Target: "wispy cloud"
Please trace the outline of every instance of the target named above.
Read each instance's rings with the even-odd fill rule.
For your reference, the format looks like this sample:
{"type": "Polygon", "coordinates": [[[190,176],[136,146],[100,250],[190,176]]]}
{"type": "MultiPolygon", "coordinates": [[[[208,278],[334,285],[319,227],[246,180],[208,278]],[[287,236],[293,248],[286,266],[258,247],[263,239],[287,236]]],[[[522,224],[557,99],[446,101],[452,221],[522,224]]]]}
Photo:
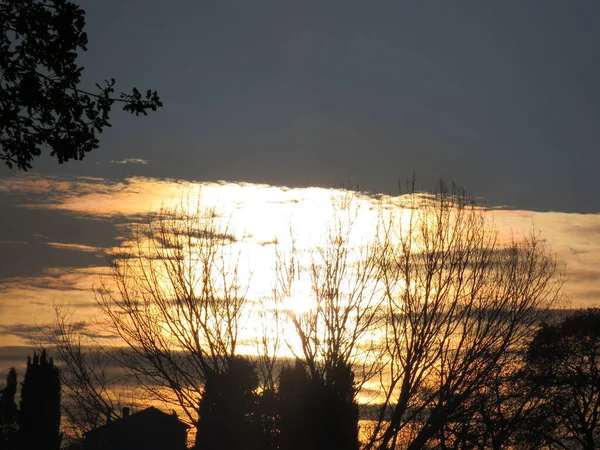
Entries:
{"type": "Polygon", "coordinates": [[[129,159],[117,160],[111,160],[110,163],[115,164],[139,164],[146,165],[150,162],[148,160],[136,158],[127,158],[129,159]]]}
{"type": "MultiPolygon", "coordinates": [[[[26,342],[37,342],[41,343],[48,342],[53,342],[47,338],[59,332],[54,325],[50,323],[35,325],[20,323],[18,324],[4,325],[0,325],[0,336],[14,336],[21,339],[26,342]]],[[[73,330],[85,337],[93,339],[108,339],[113,340],[118,338],[114,335],[105,333],[98,329],[93,322],[85,321],[76,321],[71,324],[73,330]]]]}
{"type": "Polygon", "coordinates": [[[0,335],[12,335],[20,338],[26,341],[32,341],[35,337],[40,331],[40,327],[35,325],[27,324],[14,324],[10,325],[0,325],[0,335]]]}
{"type": "Polygon", "coordinates": [[[105,249],[99,247],[95,247],[86,245],[70,243],[48,242],[46,244],[54,248],[70,250],[86,252],[93,253],[104,253],[105,249]]]}
{"type": "MultiPolygon", "coordinates": [[[[130,223],[161,207],[185,203],[192,207],[198,206],[197,194],[201,196],[202,207],[216,207],[222,217],[231,218],[229,234],[215,237],[234,245],[248,249],[253,259],[248,264],[258,267],[269,267],[271,255],[271,244],[284,242],[289,233],[290,223],[301,224],[308,243],[310,236],[319,236],[321,223],[327,218],[332,196],[338,191],[320,188],[297,189],[244,183],[195,183],[187,181],[137,177],[114,180],[78,177],[62,178],[29,174],[0,179],[0,195],[16,204],[18,209],[62,211],[66,216],[93,220],[98,223],[106,221],[114,229],[115,239],[125,235],[130,223]]],[[[501,235],[518,237],[539,230],[561,262],[566,263],[568,278],[563,292],[573,300],[573,306],[590,306],[600,303],[600,290],[596,287],[600,274],[600,214],[583,214],[525,211],[495,208],[490,214],[501,235]]],[[[30,291],[20,291],[21,296],[29,292],[38,296],[43,294],[32,289],[41,289],[49,297],[63,297],[70,292],[79,292],[82,296],[91,289],[94,274],[80,272],[76,262],[70,267],[61,267],[57,273],[48,268],[37,277],[3,278],[2,283],[27,287],[30,291]]],[[[104,254],[112,243],[90,239],[92,227],[83,235],[73,237],[77,244],[67,243],[72,237],[55,232],[49,223],[48,230],[43,230],[44,236],[31,234],[15,236],[12,241],[28,240],[33,236],[44,242],[39,243],[58,249],[73,250],[58,253],[77,256],[77,252],[85,252],[85,264],[103,264],[90,254],[104,254]]],[[[371,219],[378,214],[372,197],[362,196],[360,221],[367,233],[373,230],[371,219]]],[[[9,249],[16,253],[17,246],[5,245],[2,249],[9,249]]],[[[21,246],[18,251],[33,246],[33,239],[28,246],[21,246]]],[[[65,221],[64,229],[70,229],[65,221]]]]}
{"type": "Polygon", "coordinates": [[[11,345],[9,346],[0,346],[0,376],[4,377],[11,367],[16,368],[18,376],[22,377],[25,371],[27,356],[31,356],[36,349],[30,345],[11,345]]]}
{"type": "Polygon", "coordinates": [[[25,174],[19,174],[14,176],[0,179],[0,193],[42,194],[50,192],[63,194],[68,192],[73,184],[67,180],[51,176],[44,176],[25,174]]]}
{"type": "Polygon", "coordinates": [[[30,276],[2,278],[2,284],[0,288],[0,294],[4,294],[19,288],[28,290],[35,289],[48,289],[53,290],[55,295],[58,294],[63,295],[63,292],[70,292],[79,291],[91,293],[94,285],[103,274],[107,271],[105,265],[85,268],[67,267],[53,267],[45,269],[43,275],[30,277],[30,276]]]}
{"type": "Polygon", "coordinates": [[[140,177],[134,177],[121,180],[98,180],[87,178],[66,178],[62,180],[32,174],[26,177],[14,177],[4,180],[0,180],[0,193],[20,199],[20,207],[31,209],[61,210],[80,215],[109,218],[115,217],[143,215],[154,209],[181,197],[183,193],[192,190],[197,185],[186,181],[162,180],[140,177]]]}

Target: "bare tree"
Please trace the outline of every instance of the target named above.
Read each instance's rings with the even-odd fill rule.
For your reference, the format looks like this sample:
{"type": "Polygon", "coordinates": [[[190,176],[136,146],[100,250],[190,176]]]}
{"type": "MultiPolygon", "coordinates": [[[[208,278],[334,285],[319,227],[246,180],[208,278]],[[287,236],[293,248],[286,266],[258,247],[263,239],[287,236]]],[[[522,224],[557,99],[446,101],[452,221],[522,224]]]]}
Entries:
{"type": "Polygon", "coordinates": [[[471,202],[463,192],[455,188],[449,189],[442,182],[436,195],[420,195],[412,191],[401,204],[392,204],[383,231],[381,253],[382,281],[385,286],[386,316],[387,320],[385,337],[387,350],[385,374],[381,378],[382,403],[376,427],[366,448],[398,448],[419,449],[439,441],[441,431],[484,384],[487,376],[501,363],[512,357],[510,352],[525,344],[547,309],[556,304],[562,280],[555,258],[550,254],[542,241],[534,235],[519,240],[501,241],[485,210],[471,202]]]}
{"type": "Polygon", "coordinates": [[[128,240],[112,257],[112,274],[96,290],[97,302],[106,320],[107,329],[113,331],[128,347],[116,353],[118,361],[153,400],[176,405],[182,409],[190,423],[197,423],[198,405],[208,373],[225,373],[236,352],[240,323],[246,301],[247,285],[240,274],[239,253],[235,246],[236,239],[227,221],[218,215],[215,210],[205,208],[190,196],[175,207],[161,209],[158,213],[149,215],[146,222],[134,227],[128,240]]]}
{"type": "Polygon", "coordinates": [[[283,344],[281,312],[270,298],[261,297],[255,302],[254,321],[255,325],[254,330],[255,335],[253,339],[254,346],[257,361],[256,365],[261,391],[275,392],[277,376],[281,368],[281,348],[283,344]]]}
{"type": "Polygon", "coordinates": [[[377,372],[379,365],[378,353],[380,349],[371,334],[380,325],[382,317],[380,308],[382,301],[378,271],[376,234],[369,236],[355,226],[360,212],[357,193],[342,192],[340,196],[332,197],[331,217],[324,226],[322,239],[314,241],[306,248],[299,248],[292,228],[291,245],[286,249],[279,248],[277,254],[277,286],[275,294],[285,320],[289,321],[300,344],[300,350],[295,350],[295,356],[305,363],[311,376],[325,378],[339,364],[347,365],[355,371],[355,382],[358,389],[377,372]],[[302,292],[300,296],[294,293],[300,283],[302,292]],[[294,302],[305,302],[299,306],[294,302]]]}
{"type": "Polygon", "coordinates": [[[85,433],[109,421],[119,418],[122,406],[130,405],[133,398],[135,389],[128,386],[126,379],[118,370],[112,357],[100,343],[91,335],[86,322],[74,320],[73,310],[65,305],[56,305],[55,310],[55,320],[51,329],[43,333],[44,345],[51,345],[53,355],[59,367],[63,394],[61,405],[64,419],[63,426],[66,435],[71,440],[82,439],[85,433]]]}
{"type": "Polygon", "coordinates": [[[442,185],[437,195],[421,195],[413,191],[407,196],[383,199],[379,211],[371,214],[366,222],[359,194],[345,192],[332,200],[332,215],[320,231],[320,238],[300,243],[297,230],[292,229],[289,245],[277,244],[274,301],[248,298],[248,275],[241,266],[236,232],[215,211],[188,200],[173,208],[165,208],[131,229],[131,235],[113,255],[111,273],[96,290],[97,302],[106,320],[105,327],[127,347],[112,349],[116,361],[153,400],[178,405],[190,423],[198,424],[198,407],[207,377],[227,373],[238,352],[240,327],[251,308],[256,327],[257,367],[263,391],[274,392],[280,357],[279,349],[285,340],[313,379],[344,387],[353,408],[359,394],[377,391],[380,407],[370,406],[377,413],[365,448],[374,449],[439,447],[456,449],[463,442],[474,443],[474,433],[501,443],[511,441],[504,437],[518,426],[510,423],[500,436],[487,435],[480,403],[496,404],[499,421],[506,415],[522,414],[532,404],[515,402],[508,391],[516,353],[522,351],[548,309],[558,305],[563,273],[542,240],[534,233],[521,239],[501,239],[486,210],[470,201],[462,191],[442,185]]]}

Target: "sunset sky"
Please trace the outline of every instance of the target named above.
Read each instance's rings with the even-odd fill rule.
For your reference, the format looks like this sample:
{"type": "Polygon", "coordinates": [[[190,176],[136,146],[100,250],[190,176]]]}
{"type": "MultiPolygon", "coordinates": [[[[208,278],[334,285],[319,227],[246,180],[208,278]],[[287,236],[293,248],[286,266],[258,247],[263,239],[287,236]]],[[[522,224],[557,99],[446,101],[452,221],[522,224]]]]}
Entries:
{"type": "Polygon", "coordinates": [[[53,303],[67,301],[85,318],[94,316],[91,288],[106,265],[106,255],[136,218],[202,185],[207,199],[239,217],[257,250],[266,252],[276,233],[290,223],[312,223],[332,194],[327,188],[351,182],[367,192],[397,193],[397,182],[416,175],[418,188],[430,190],[438,179],[455,180],[494,210],[494,221],[501,230],[539,230],[565,265],[568,277],[563,291],[575,307],[600,305],[600,185],[597,181],[600,164],[600,61],[598,57],[600,3],[594,1],[420,2],[298,1],[86,0],[79,2],[87,12],[88,52],[81,55],[86,87],[114,76],[118,88],[157,89],[165,107],[145,118],[134,118],[114,109],[111,128],[100,136],[101,146],[82,160],[61,165],[47,156],[34,162],[34,169],[26,174],[0,166],[0,374],[26,354],[24,347],[32,330],[48,321],[53,303]]]}

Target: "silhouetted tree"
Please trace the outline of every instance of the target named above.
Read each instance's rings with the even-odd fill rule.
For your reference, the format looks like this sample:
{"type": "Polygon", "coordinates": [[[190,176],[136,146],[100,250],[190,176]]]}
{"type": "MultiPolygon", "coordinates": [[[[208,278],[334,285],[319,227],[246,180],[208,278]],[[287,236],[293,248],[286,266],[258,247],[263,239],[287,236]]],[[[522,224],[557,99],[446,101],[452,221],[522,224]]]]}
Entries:
{"type": "Polygon", "coordinates": [[[484,209],[470,200],[462,190],[441,183],[435,196],[415,192],[393,201],[385,211],[381,251],[381,274],[387,306],[384,338],[386,347],[384,374],[381,378],[380,397],[383,401],[379,411],[377,424],[366,448],[389,449],[401,444],[409,450],[421,449],[441,440],[440,434],[468,403],[474,400],[496,368],[511,360],[515,351],[528,341],[548,309],[557,305],[563,278],[555,258],[536,235],[519,239],[501,239],[484,209]]]}
{"type": "Polygon", "coordinates": [[[294,366],[282,369],[280,376],[279,391],[279,418],[280,434],[279,443],[282,450],[334,449],[347,450],[356,450],[358,446],[358,406],[354,399],[354,377],[349,365],[342,363],[332,366],[326,379],[320,376],[312,377],[302,361],[297,360],[294,366]]]}
{"type": "Polygon", "coordinates": [[[384,306],[378,261],[377,227],[370,228],[371,234],[359,236],[361,207],[358,195],[350,191],[340,191],[331,197],[331,216],[323,223],[321,240],[316,236],[315,243],[304,249],[297,249],[295,234],[297,230],[291,229],[291,246],[277,249],[276,273],[277,279],[275,295],[280,307],[279,317],[290,324],[301,345],[299,350],[290,347],[295,356],[302,360],[312,379],[322,378],[326,380],[333,367],[341,363],[349,365],[357,374],[358,388],[381,370],[380,358],[381,346],[374,344],[369,334],[383,326],[381,310],[384,306]],[[294,303],[305,303],[305,308],[296,309],[294,303]],[[307,292],[296,293],[299,287],[307,292]]]}
{"type": "Polygon", "coordinates": [[[310,439],[313,432],[310,422],[312,418],[310,414],[310,405],[309,378],[306,369],[300,360],[296,360],[294,367],[283,367],[280,373],[278,390],[279,404],[279,417],[278,426],[280,431],[279,438],[279,447],[283,450],[302,450],[311,448],[312,443],[310,439]]]}
{"type": "Polygon", "coordinates": [[[8,450],[16,448],[17,444],[16,440],[18,428],[18,423],[17,406],[15,402],[15,397],[17,390],[17,375],[15,369],[11,368],[7,376],[6,385],[0,392],[0,449],[4,449],[8,450]]]}
{"type": "Polygon", "coordinates": [[[278,247],[276,266],[277,283],[275,294],[279,309],[278,319],[292,328],[298,341],[287,340],[288,347],[299,360],[294,367],[282,372],[280,380],[281,422],[281,444],[283,449],[356,449],[358,445],[358,408],[354,399],[363,384],[381,371],[381,341],[371,339],[384,325],[384,301],[379,263],[377,225],[367,229],[371,232],[365,235],[361,225],[361,198],[352,191],[341,191],[331,195],[331,215],[325,219],[320,234],[307,249],[296,248],[296,235],[300,230],[291,230],[291,245],[278,247]]]}
{"type": "Polygon", "coordinates": [[[61,441],[60,427],[61,415],[60,405],[61,391],[59,371],[52,360],[43,349],[40,354],[34,353],[33,359],[28,357],[27,366],[21,390],[20,411],[20,427],[19,431],[21,450],[59,450],[61,441]]]}
{"type": "Polygon", "coordinates": [[[324,384],[324,394],[322,411],[328,439],[331,445],[323,448],[336,448],[342,450],[358,450],[358,430],[359,412],[358,405],[355,400],[356,388],[354,381],[355,376],[349,364],[344,362],[339,362],[331,367],[324,384]]]}
{"type": "Polygon", "coordinates": [[[543,402],[536,416],[532,417],[532,424],[538,432],[537,439],[543,443],[571,448],[594,449],[600,447],[600,309],[590,309],[574,313],[557,325],[543,325],[529,346],[528,358],[533,382],[544,388],[542,396],[543,402]]]}
{"type": "Polygon", "coordinates": [[[209,371],[207,375],[203,395],[200,401],[198,428],[196,439],[196,450],[208,450],[220,448],[230,450],[253,449],[262,449],[261,428],[261,422],[258,414],[256,390],[258,386],[258,378],[254,364],[242,357],[236,356],[231,359],[225,372],[209,371]]]}
{"type": "Polygon", "coordinates": [[[175,405],[183,410],[185,421],[194,425],[198,423],[198,405],[208,378],[227,373],[231,362],[236,360],[240,323],[247,311],[248,278],[240,274],[239,249],[232,245],[236,239],[225,220],[212,208],[203,207],[199,196],[182,200],[181,204],[148,215],[148,221],[134,227],[129,238],[113,255],[111,276],[102,280],[102,285],[96,289],[97,302],[106,320],[106,330],[122,339],[128,347],[116,347],[111,350],[116,362],[134,376],[138,386],[154,400],[175,405]]]}
{"type": "Polygon", "coordinates": [[[97,133],[110,126],[109,113],[114,102],[124,103],[123,109],[138,115],[162,106],[156,91],[148,91],[144,94],[134,88],[130,94],[121,93],[119,98],[113,98],[115,80],[106,81],[103,86],[97,84],[97,93],[92,93],[79,88],[83,67],[77,65],[78,51],[86,51],[87,36],[84,31],[85,13],[81,7],[67,0],[0,0],[0,158],[10,167],[26,170],[32,167],[31,163],[34,158],[40,155],[43,148],[48,147],[60,163],[73,159],[82,160],[86,153],[98,147],[97,133]]]}
{"type": "MultiPolygon", "coordinates": [[[[486,210],[470,201],[460,190],[449,190],[442,184],[437,195],[412,194],[382,201],[378,212],[382,222],[368,221],[372,235],[356,240],[352,225],[357,213],[352,198],[343,197],[333,220],[324,228],[325,242],[302,253],[294,244],[278,253],[274,308],[282,322],[265,334],[291,327],[295,335],[280,333],[300,362],[280,374],[278,408],[243,409],[251,417],[277,418],[280,449],[304,449],[335,445],[354,449],[357,445],[357,409],[354,401],[365,380],[379,380],[378,400],[382,401],[366,448],[427,448],[445,440],[450,444],[465,442],[464,433],[453,426],[477,415],[475,404],[498,397],[498,403],[512,409],[517,404],[505,396],[509,379],[500,378],[500,397],[493,393],[496,373],[515,359],[514,354],[530,339],[547,310],[559,301],[562,275],[554,257],[537,235],[503,241],[489,220],[486,210]],[[298,308],[288,306],[295,301],[307,301],[298,308]]],[[[112,276],[95,293],[110,330],[129,345],[127,351],[115,349],[118,360],[154,401],[177,402],[190,424],[217,423],[198,432],[198,446],[217,442],[218,417],[223,417],[233,394],[223,397],[223,386],[232,386],[229,364],[235,360],[241,318],[248,312],[247,289],[240,271],[236,238],[214,210],[203,209],[199,203],[185,204],[149,215],[147,223],[139,224],[113,258],[112,276]]],[[[271,388],[275,379],[278,342],[263,340],[264,387],[271,388]]]]}
{"type": "Polygon", "coordinates": [[[485,377],[482,383],[469,399],[462,404],[448,420],[440,434],[440,443],[442,448],[455,449],[470,448],[483,450],[490,449],[499,450],[509,448],[535,448],[531,435],[537,428],[531,419],[539,414],[540,402],[539,398],[540,388],[529,379],[528,369],[524,364],[524,351],[512,353],[512,357],[493,367],[485,377]]]}
{"type": "Polygon", "coordinates": [[[266,389],[259,393],[258,400],[256,418],[253,422],[255,429],[255,434],[259,435],[256,448],[267,450],[274,450],[278,449],[279,435],[280,431],[278,427],[279,423],[279,405],[277,392],[273,389],[266,389]]]}
{"type": "Polygon", "coordinates": [[[62,392],[61,407],[63,418],[63,430],[65,437],[71,442],[83,440],[85,433],[109,421],[118,419],[123,406],[129,403],[133,397],[125,376],[115,372],[111,366],[114,362],[106,348],[89,335],[89,331],[82,322],[73,320],[73,311],[65,306],[56,305],[55,310],[55,320],[51,331],[45,332],[42,339],[52,347],[53,358],[59,366],[62,392]],[[123,399],[127,391],[129,395],[128,401],[123,399]]]}

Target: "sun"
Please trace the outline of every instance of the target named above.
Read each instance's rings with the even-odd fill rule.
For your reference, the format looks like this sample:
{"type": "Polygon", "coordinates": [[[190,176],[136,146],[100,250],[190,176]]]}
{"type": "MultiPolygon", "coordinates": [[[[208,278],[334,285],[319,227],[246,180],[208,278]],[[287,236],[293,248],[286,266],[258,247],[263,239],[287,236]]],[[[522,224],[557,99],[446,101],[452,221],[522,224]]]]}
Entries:
{"type": "Polygon", "coordinates": [[[294,315],[299,316],[304,315],[316,310],[318,305],[312,286],[310,278],[306,275],[302,275],[299,279],[295,280],[292,285],[290,295],[283,300],[283,310],[294,315]]]}

